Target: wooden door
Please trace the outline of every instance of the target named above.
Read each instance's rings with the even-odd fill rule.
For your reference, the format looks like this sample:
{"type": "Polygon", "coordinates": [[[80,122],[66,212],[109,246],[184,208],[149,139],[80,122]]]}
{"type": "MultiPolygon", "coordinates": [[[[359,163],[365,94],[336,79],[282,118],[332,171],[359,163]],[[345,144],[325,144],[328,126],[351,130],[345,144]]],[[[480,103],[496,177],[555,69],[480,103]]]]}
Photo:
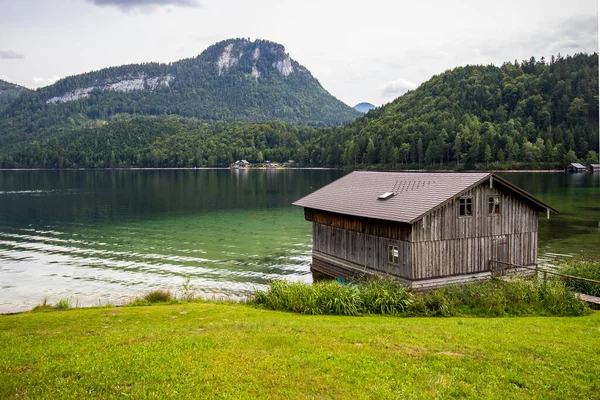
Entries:
{"type": "MultiPolygon", "coordinates": [[[[508,235],[501,235],[492,237],[490,258],[491,260],[506,263],[510,263],[508,240],[508,235]]],[[[492,268],[498,271],[503,271],[509,266],[505,264],[493,263],[492,268]]]]}

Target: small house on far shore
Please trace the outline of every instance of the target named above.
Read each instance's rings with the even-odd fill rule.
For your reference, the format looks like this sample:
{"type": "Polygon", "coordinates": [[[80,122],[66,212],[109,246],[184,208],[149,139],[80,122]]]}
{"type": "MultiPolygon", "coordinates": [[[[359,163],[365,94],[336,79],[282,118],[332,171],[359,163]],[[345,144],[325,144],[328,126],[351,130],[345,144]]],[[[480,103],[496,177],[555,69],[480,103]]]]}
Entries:
{"type": "Polygon", "coordinates": [[[230,168],[235,169],[247,168],[250,166],[250,162],[246,161],[248,160],[241,159],[243,160],[238,160],[231,164],[230,167],[230,168]]]}
{"type": "Polygon", "coordinates": [[[588,169],[585,166],[579,163],[570,163],[565,169],[566,172],[584,172],[588,169]]]}
{"type": "Polygon", "coordinates": [[[600,164],[589,164],[588,167],[588,171],[591,172],[600,172],[600,164]]]}
{"type": "Polygon", "coordinates": [[[304,208],[305,219],[312,222],[313,232],[312,270],[329,276],[354,279],[379,273],[391,275],[413,289],[425,289],[491,277],[491,260],[505,265],[533,267],[537,266],[538,224],[538,212],[545,212],[547,216],[558,211],[511,183],[491,173],[408,173],[359,171],[351,173],[293,203],[304,208]]]}

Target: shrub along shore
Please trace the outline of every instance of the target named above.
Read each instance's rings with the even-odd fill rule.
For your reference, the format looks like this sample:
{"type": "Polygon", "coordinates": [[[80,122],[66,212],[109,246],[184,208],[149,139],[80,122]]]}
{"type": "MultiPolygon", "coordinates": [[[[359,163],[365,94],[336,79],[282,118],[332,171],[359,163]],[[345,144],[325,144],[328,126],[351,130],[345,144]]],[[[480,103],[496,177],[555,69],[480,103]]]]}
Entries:
{"type": "Polygon", "coordinates": [[[545,315],[566,316],[580,316],[590,312],[589,308],[561,281],[552,279],[547,281],[514,277],[509,279],[496,279],[437,289],[426,293],[413,293],[407,290],[398,282],[385,278],[372,279],[363,284],[341,284],[331,281],[318,282],[311,285],[295,282],[278,281],[271,284],[266,292],[258,292],[252,303],[274,310],[289,311],[305,314],[357,315],[372,314],[385,314],[397,316],[541,316],[545,315]]]}

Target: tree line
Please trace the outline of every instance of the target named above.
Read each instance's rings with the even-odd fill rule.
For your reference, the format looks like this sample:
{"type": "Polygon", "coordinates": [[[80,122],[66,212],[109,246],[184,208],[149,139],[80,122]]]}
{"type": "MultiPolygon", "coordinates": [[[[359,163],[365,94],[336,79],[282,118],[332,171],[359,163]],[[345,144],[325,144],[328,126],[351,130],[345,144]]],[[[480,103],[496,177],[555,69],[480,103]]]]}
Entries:
{"type": "Polygon", "coordinates": [[[500,168],[557,168],[571,162],[598,162],[598,55],[577,54],[573,56],[508,63],[501,66],[472,66],[460,67],[433,77],[418,88],[344,126],[329,128],[303,126],[286,122],[207,122],[201,119],[167,115],[153,117],[116,114],[107,121],[91,121],[84,116],[68,116],[60,123],[25,133],[5,120],[0,127],[0,166],[4,168],[22,167],[72,168],[141,167],[224,167],[238,159],[246,159],[251,162],[295,160],[295,165],[312,167],[473,169],[500,168]]]}

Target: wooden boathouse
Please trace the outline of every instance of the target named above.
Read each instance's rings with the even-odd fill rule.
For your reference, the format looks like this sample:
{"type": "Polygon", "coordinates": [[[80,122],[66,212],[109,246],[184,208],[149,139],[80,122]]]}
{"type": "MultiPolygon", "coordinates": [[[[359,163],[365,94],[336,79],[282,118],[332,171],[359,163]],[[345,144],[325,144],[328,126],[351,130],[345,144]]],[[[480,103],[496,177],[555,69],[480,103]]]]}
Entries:
{"type": "Polygon", "coordinates": [[[313,223],[313,235],[312,270],[329,276],[355,279],[377,273],[390,274],[414,289],[423,289],[478,279],[485,279],[491,276],[490,260],[530,267],[537,266],[538,224],[538,212],[546,212],[547,216],[557,211],[525,191],[492,173],[408,173],[359,171],[351,173],[293,203],[304,208],[305,219],[313,223]]]}
{"type": "Polygon", "coordinates": [[[565,169],[566,172],[584,172],[588,169],[585,166],[579,163],[572,163],[568,165],[567,165],[565,169]]]}

